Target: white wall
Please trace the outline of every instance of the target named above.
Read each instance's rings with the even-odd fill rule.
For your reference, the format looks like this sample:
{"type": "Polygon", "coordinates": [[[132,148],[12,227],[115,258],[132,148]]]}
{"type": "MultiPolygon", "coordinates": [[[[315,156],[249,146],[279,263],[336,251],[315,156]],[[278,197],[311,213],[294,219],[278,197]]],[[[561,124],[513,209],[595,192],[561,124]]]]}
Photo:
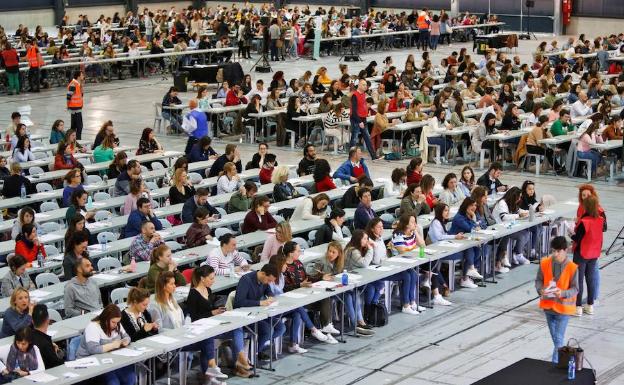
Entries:
{"type": "Polygon", "coordinates": [[[584,33],[589,37],[593,39],[592,37],[609,35],[613,33],[618,33],[622,28],[622,19],[597,18],[591,17],[571,17],[570,24],[566,27],[565,32],[566,35],[574,35],[578,36],[579,34],[584,33]]]}
{"type": "MultiPolygon", "coordinates": [[[[29,31],[34,32],[37,25],[45,27],[54,26],[54,13],[52,9],[43,9],[41,10],[16,11],[0,12],[0,24],[4,27],[7,32],[14,33],[20,23],[29,27],[29,31]]],[[[9,1],[7,0],[0,0],[1,1],[9,1]]]]}
{"type": "Polygon", "coordinates": [[[99,17],[102,13],[105,17],[112,17],[115,12],[119,12],[121,16],[125,13],[125,9],[123,5],[109,5],[111,6],[83,7],[69,7],[65,9],[65,13],[69,16],[69,20],[72,25],[77,21],[79,15],[87,15],[91,23],[95,23],[99,17]]]}

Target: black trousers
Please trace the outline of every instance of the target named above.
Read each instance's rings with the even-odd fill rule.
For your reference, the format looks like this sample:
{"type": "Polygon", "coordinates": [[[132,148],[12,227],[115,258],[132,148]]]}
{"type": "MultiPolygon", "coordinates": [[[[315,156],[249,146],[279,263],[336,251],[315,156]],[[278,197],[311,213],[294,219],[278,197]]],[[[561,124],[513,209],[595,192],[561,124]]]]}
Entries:
{"type": "Polygon", "coordinates": [[[596,277],[594,277],[596,271],[595,264],[597,263],[597,259],[586,259],[575,255],[573,260],[578,266],[578,291],[576,303],[576,306],[581,306],[583,297],[584,286],[583,281],[587,282],[587,304],[592,306],[594,302],[596,283],[596,277]]]}
{"type": "Polygon", "coordinates": [[[75,130],[76,132],[76,136],[77,140],[81,140],[81,136],[83,127],[82,113],[80,112],[73,112],[72,110],[71,115],[71,129],[75,130]]]}
{"type": "Polygon", "coordinates": [[[31,67],[28,72],[28,79],[31,93],[32,92],[39,92],[40,88],[40,83],[41,75],[40,68],[38,67],[31,67]]]}

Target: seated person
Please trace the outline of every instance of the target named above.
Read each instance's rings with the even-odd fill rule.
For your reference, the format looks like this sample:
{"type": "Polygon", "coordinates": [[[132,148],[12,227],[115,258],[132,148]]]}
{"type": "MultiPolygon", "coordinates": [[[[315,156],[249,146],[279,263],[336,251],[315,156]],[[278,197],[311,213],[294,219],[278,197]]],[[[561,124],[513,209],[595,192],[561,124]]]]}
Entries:
{"type": "Polygon", "coordinates": [[[123,233],[125,238],[133,237],[141,233],[141,224],[146,221],[151,221],[154,225],[156,230],[162,230],[163,226],[159,219],[155,215],[152,208],[151,203],[147,198],[139,198],[137,201],[137,210],[132,211],[128,217],[128,221],[123,233]]]}
{"type": "Polygon", "coordinates": [[[217,158],[218,156],[215,150],[211,147],[211,143],[212,139],[208,136],[204,136],[196,143],[192,147],[189,156],[189,162],[193,163],[194,162],[205,161],[210,159],[213,160],[217,158]]]}
{"type": "Polygon", "coordinates": [[[279,202],[292,199],[298,197],[300,194],[288,180],[289,176],[289,170],[288,166],[283,165],[277,167],[272,174],[271,181],[274,185],[273,190],[273,198],[274,202],[279,202]]]}
{"type": "Polygon", "coordinates": [[[30,293],[24,288],[18,288],[13,291],[9,302],[10,306],[4,313],[2,327],[0,330],[0,338],[3,338],[15,335],[16,331],[24,327],[29,327],[32,323],[32,319],[31,314],[34,303],[30,301],[30,293]]]}
{"type": "Polygon", "coordinates": [[[121,172],[117,178],[115,182],[115,196],[124,196],[130,194],[130,180],[140,179],[141,169],[141,165],[137,160],[133,159],[128,161],[126,169],[121,172]]]}
{"type": "Polygon", "coordinates": [[[326,216],[326,209],[330,202],[329,197],[324,192],[313,196],[306,196],[296,207],[291,217],[291,221],[304,220],[313,220],[324,219],[326,216]]]}
{"type": "Polygon", "coordinates": [[[185,286],[187,283],[185,278],[182,273],[178,270],[176,262],[172,259],[171,254],[172,256],[171,250],[166,244],[162,244],[153,251],[148,272],[145,287],[152,293],[154,292],[158,276],[164,272],[172,272],[175,279],[176,286],[185,286]]]}
{"type": "Polygon", "coordinates": [[[497,162],[492,162],[487,172],[480,177],[477,181],[477,185],[484,187],[488,191],[488,195],[494,194],[497,192],[503,192],[507,191],[508,186],[503,184],[499,179],[502,174],[503,168],[501,164],[497,162]]]}
{"type": "Polygon", "coordinates": [[[234,144],[226,144],[225,153],[216,159],[210,169],[207,177],[216,177],[222,172],[224,167],[226,163],[231,162],[235,164],[237,173],[242,173],[242,164],[240,158],[240,153],[238,147],[234,144]]]}
{"type": "Polygon", "coordinates": [[[192,223],[194,214],[197,208],[202,207],[206,209],[209,213],[209,217],[208,221],[211,222],[216,220],[220,217],[219,213],[208,201],[209,193],[209,189],[201,187],[195,190],[195,195],[187,200],[184,204],[182,210],[182,221],[185,223],[192,223]]]}
{"type": "Polygon", "coordinates": [[[364,161],[362,157],[362,152],[360,148],[356,146],[351,148],[349,152],[349,159],[342,164],[334,173],[333,178],[337,179],[341,179],[348,183],[356,183],[359,176],[364,174],[370,178],[370,173],[367,166],[364,161]]]}
{"type": "Polygon", "coordinates": [[[90,278],[94,275],[94,270],[91,262],[89,258],[80,258],[75,265],[75,277],[68,281],[64,288],[64,301],[65,313],[67,317],[74,317],[91,312],[99,310],[103,307],[100,290],[96,282],[90,278]]]}
{"type": "Polygon", "coordinates": [[[342,208],[357,208],[359,203],[359,199],[357,195],[359,189],[365,187],[371,190],[375,187],[372,181],[367,175],[362,175],[356,179],[358,179],[356,184],[350,187],[345,193],[342,198],[342,208]]]}
{"type": "Polygon", "coordinates": [[[245,259],[238,253],[236,237],[232,234],[226,233],[219,238],[220,247],[212,249],[209,254],[206,261],[201,264],[204,265],[208,265],[212,267],[217,275],[222,276],[229,276],[233,269],[234,273],[248,271],[250,267],[245,259]]]}
{"type": "Polygon", "coordinates": [[[146,221],[141,224],[141,234],[137,235],[132,241],[128,254],[130,258],[138,262],[145,261],[149,261],[151,258],[152,252],[155,248],[164,243],[160,235],[156,232],[154,224],[150,221],[146,221]]]}
{"type": "Polygon", "coordinates": [[[39,241],[36,227],[32,224],[25,224],[22,228],[21,233],[16,237],[15,254],[23,256],[27,262],[31,263],[37,260],[38,255],[41,254],[45,260],[46,254],[43,244],[39,241]]]}
{"type": "Polygon", "coordinates": [[[34,306],[32,313],[32,341],[34,345],[38,347],[44,364],[46,369],[50,369],[64,364],[65,360],[64,351],[56,344],[52,341],[52,337],[47,334],[50,323],[49,313],[46,304],[38,304],[34,306]]]}
{"type": "Polygon", "coordinates": [[[144,338],[158,334],[157,324],[153,322],[150,314],[147,310],[150,302],[150,292],[146,289],[133,287],[129,290],[125,308],[122,312],[121,324],[129,336],[132,342],[140,340],[144,338]]]}
{"type": "Polygon", "coordinates": [[[265,155],[264,163],[261,168],[259,174],[259,179],[261,184],[266,184],[271,183],[272,175],[275,168],[276,160],[276,156],[270,153],[265,155]]]}
{"type": "Polygon", "coordinates": [[[75,267],[79,259],[88,257],[89,256],[87,251],[89,242],[89,236],[88,232],[78,231],[68,236],[65,247],[65,253],[63,260],[64,279],[68,280],[75,276],[75,267]]]}
{"type": "Polygon", "coordinates": [[[308,143],[305,146],[303,152],[303,157],[298,166],[297,173],[300,176],[310,175],[313,174],[315,165],[316,155],[315,149],[314,145],[308,143]]]}
{"type": "Polygon", "coordinates": [[[360,201],[354,215],[353,224],[354,222],[354,228],[364,230],[368,222],[377,216],[372,208],[372,200],[371,191],[367,188],[362,188],[358,190],[358,197],[360,201]]]}
{"type": "Polygon", "coordinates": [[[34,289],[35,287],[26,271],[28,263],[24,257],[18,254],[8,259],[9,270],[2,279],[1,288],[1,297],[9,297],[17,288],[21,287],[27,290],[34,289]]]}
{"type": "Polygon", "coordinates": [[[245,234],[259,230],[266,230],[274,228],[277,224],[277,222],[269,212],[270,202],[269,198],[266,196],[256,196],[254,199],[250,210],[245,217],[240,231],[245,234]]]}
{"type": "Polygon", "coordinates": [[[22,327],[15,333],[14,343],[10,346],[5,364],[6,368],[2,375],[11,373],[19,378],[31,375],[45,371],[46,368],[39,349],[33,342],[31,327],[22,327]]]}
{"type": "Polygon", "coordinates": [[[204,207],[198,207],[194,213],[194,218],[193,222],[186,232],[186,246],[189,248],[204,245],[208,241],[212,239],[211,235],[212,231],[208,224],[211,219],[213,219],[208,210],[204,207]]]}
{"type": "Polygon", "coordinates": [[[226,207],[227,212],[230,213],[245,211],[248,211],[257,192],[257,185],[252,181],[246,181],[242,187],[237,191],[233,193],[226,207]]]}

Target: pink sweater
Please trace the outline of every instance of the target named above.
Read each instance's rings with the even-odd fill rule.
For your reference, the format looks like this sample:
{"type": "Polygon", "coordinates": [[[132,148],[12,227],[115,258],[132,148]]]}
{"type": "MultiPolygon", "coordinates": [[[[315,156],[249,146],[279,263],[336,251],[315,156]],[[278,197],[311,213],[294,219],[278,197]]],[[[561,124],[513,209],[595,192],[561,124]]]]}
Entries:
{"type": "Polygon", "coordinates": [[[577,146],[577,151],[583,152],[587,152],[591,150],[591,149],[590,145],[598,143],[603,143],[603,140],[601,136],[594,133],[591,134],[591,136],[585,133],[579,138],[579,140],[577,146]]]}
{"type": "Polygon", "coordinates": [[[260,257],[260,262],[268,262],[271,256],[276,255],[280,247],[283,246],[283,243],[277,240],[275,234],[270,234],[267,238],[264,244],[260,257]]]}

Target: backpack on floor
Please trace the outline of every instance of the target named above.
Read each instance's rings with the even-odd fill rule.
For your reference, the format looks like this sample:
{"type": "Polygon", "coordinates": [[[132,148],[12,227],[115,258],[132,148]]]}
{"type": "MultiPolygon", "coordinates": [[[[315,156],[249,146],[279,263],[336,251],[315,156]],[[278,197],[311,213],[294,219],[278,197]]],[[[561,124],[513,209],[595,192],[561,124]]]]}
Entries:
{"type": "Polygon", "coordinates": [[[364,312],[363,316],[366,323],[374,327],[379,327],[387,325],[388,321],[388,313],[386,308],[383,303],[375,303],[368,305],[364,305],[364,312]]]}

